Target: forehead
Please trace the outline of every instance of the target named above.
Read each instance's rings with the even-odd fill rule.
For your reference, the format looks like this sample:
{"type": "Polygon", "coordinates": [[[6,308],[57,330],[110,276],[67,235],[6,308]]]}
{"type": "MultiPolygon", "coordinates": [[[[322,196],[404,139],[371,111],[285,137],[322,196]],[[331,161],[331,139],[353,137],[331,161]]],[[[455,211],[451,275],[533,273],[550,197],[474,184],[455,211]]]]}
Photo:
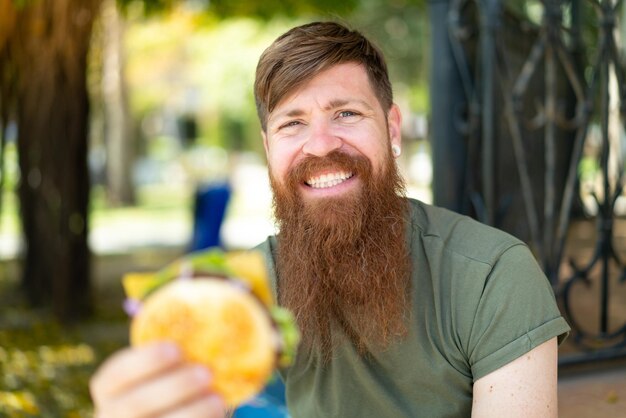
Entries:
{"type": "Polygon", "coordinates": [[[281,99],[270,114],[282,113],[286,107],[298,106],[302,102],[312,97],[319,101],[321,105],[349,101],[358,101],[369,104],[370,108],[379,103],[366,71],[362,65],[357,63],[341,63],[333,66],[320,72],[309,80],[303,83],[291,91],[281,99]]]}

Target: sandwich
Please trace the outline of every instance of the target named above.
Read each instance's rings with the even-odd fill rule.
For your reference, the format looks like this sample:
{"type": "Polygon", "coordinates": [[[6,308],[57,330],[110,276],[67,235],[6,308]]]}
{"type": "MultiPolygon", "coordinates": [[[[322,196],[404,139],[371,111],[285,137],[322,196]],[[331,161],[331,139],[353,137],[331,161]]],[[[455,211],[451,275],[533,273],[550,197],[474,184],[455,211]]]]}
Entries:
{"type": "Polygon", "coordinates": [[[154,274],[131,273],[124,276],[123,283],[127,297],[125,308],[132,317],[130,332],[130,345],[137,346],[157,341],[172,341],[180,347],[186,361],[205,365],[213,375],[210,389],[221,396],[229,407],[234,407],[248,400],[263,389],[277,367],[286,367],[293,361],[300,336],[291,313],[274,302],[262,255],[256,251],[233,253],[212,249],[187,255],[154,274]]]}

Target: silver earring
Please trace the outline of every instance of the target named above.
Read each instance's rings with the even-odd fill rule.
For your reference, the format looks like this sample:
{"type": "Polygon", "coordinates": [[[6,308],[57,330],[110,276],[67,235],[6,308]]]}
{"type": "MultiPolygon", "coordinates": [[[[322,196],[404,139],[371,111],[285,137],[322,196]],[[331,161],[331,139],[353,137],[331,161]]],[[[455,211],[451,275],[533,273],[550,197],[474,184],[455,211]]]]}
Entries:
{"type": "Polygon", "coordinates": [[[395,144],[394,143],[391,147],[393,156],[395,157],[399,157],[401,154],[401,149],[399,145],[395,144]]]}

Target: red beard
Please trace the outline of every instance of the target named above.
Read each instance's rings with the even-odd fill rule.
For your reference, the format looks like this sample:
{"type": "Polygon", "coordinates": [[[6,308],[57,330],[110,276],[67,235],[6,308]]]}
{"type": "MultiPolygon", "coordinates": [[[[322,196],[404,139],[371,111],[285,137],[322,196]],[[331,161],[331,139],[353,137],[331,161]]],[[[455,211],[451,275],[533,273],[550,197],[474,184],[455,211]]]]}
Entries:
{"type": "Polygon", "coordinates": [[[389,153],[381,172],[375,175],[369,160],[361,156],[350,156],[336,151],[324,157],[309,157],[290,171],[284,186],[269,175],[274,193],[274,209],[279,228],[277,260],[279,302],[293,312],[303,335],[303,349],[318,349],[327,359],[338,342],[333,330],[340,329],[361,354],[387,347],[392,340],[405,334],[408,313],[411,263],[408,254],[406,235],[408,206],[404,196],[404,183],[389,153]],[[336,198],[303,199],[299,191],[305,180],[324,169],[341,170],[354,173],[361,185],[358,191],[348,193],[336,198]]]}

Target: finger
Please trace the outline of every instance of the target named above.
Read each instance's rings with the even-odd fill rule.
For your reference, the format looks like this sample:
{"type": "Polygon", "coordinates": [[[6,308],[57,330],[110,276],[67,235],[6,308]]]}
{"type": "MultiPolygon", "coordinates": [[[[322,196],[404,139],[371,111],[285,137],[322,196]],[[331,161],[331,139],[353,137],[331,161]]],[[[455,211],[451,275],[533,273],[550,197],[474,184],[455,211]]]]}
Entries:
{"type": "Polygon", "coordinates": [[[119,396],[106,401],[102,408],[110,417],[124,417],[128,416],[139,417],[156,416],[180,406],[194,399],[208,394],[211,377],[208,371],[205,367],[193,365],[185,365],[166,372],[130,389],[119,396]]]}
{"type": "Polygon", "coordinates": [[[226,415],[226,406],[222,399],[214,395],[210,395],[202,398],[196,399],[188,403],[176,410],[162,416],[162,418],[224,418],[226,415]]]}
{"type": "Polygon", "coordinates": [[[96,404],[119,394],[141,381],[149,378],[165,371],[182,361],[182,356],[179,349],[172,343],[155,343],[136,348],[128,348],[120,351],[107,360],[99,369],[91,380],[90,387],[93,400],[96,404]]]}

